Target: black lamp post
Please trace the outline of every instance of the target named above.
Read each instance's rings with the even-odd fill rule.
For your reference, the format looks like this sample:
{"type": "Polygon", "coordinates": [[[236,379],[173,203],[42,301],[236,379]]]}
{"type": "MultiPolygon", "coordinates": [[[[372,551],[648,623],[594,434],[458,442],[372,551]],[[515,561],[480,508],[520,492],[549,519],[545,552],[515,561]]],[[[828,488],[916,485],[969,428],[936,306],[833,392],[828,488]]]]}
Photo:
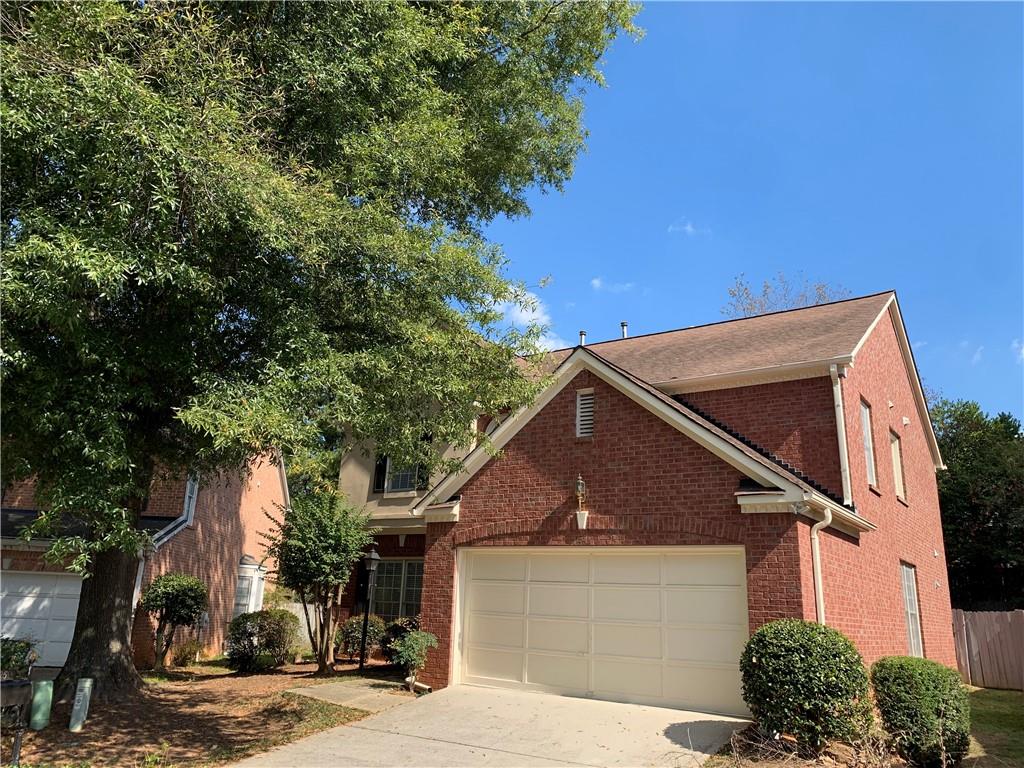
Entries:
{"type": "Polygon", "coordinates": [[[371,549],[371,552],[364,557],[363,561],[368,573],[367,590],[366,600],[364,612],[364,619],[362,628],[359,671],[363,672],[366,656],[366,645],[368,629],[368,622],[370,607],[373,600],[375,588],[375,578],[377,567],[381,559],[375,549],[371,549]]]}

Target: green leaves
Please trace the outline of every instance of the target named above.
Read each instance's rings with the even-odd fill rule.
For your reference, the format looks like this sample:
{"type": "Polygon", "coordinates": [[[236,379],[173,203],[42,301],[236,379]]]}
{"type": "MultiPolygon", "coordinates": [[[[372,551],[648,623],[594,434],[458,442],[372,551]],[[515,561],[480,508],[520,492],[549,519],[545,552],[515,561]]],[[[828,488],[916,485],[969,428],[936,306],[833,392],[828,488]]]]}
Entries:
{"type": "Polygon", "coordinates": [[[199,578],[183,573],[169,573],[157,577],[143,593],[141,601],[142,609],[158,617],[161,622],[172,628],[180,626],[193,626],[198,623],[208,604],[208,593],[206,585],[199,578]]]}

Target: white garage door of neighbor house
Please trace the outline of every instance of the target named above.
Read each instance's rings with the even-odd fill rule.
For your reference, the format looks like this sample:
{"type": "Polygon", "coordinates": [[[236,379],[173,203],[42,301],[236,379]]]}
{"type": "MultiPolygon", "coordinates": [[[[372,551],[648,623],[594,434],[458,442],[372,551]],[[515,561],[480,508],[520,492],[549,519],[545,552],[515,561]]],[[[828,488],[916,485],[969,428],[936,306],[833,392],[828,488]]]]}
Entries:
{"type": "Polygon", "coordinates": [[[459,551],[462,641],[459,680],[469,684],[512,687],[745,716],[738,660],[748,634],[745,557],[741,547],[678,547],[657,549],[638,547],[572,548],[572,552],[518,548],[459,551]]]}
{"type": "Polygon", "coordinates": [[[33,639],[38,655],[37,666],[62,666],[67,657],[75,626],[82,578],[69,574],[3,571],[0,575],[0,635],[22,639],[33,639]]]}

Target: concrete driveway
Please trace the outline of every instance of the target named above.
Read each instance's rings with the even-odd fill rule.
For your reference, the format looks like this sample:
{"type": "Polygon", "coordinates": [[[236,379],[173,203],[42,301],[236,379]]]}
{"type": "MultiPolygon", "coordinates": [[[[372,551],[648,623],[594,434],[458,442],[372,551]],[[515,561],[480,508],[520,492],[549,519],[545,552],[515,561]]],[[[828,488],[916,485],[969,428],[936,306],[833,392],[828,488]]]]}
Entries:
{"type": "Polygon", "coordinates": [[[515,691],[465,686],[458,686],[439,691],[352,724],[328,730],[239,763],[239,768],[362,766],[648,766],[696,767],[717,751],[746,720],[678,710],[515,691]]]}

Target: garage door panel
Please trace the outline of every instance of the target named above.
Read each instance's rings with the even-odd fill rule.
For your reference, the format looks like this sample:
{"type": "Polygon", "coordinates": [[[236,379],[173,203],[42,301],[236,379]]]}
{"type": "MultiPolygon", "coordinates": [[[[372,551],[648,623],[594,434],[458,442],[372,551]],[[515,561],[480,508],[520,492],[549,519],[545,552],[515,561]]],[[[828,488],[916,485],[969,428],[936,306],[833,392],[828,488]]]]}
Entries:
{"type": "Polygon", "coordinates": [[[702,662],[735,663],[739,658],[746,640],[746,634],[737,630],[730,630],[667,628],[666,633],[666,658],[672,661],[691,661],[702,662]]]}
{"type": "Polygon", "coordinates": [[[594,619],[608,619],[628,621],[644,621],[659,622],[661,618],[661,591],[657,589],[619,589],[607,587],[594,587],[594,619]]]}
{"type": "Polygon", "coordinates": [[[666,592],[666,620],[670,623],[696,625],[709,624],[713,625],[736,626],[745,621],[746,613],[746,600],[742,588],[672,588],[666,592]]]}
{"type": "Polygon", "coordinates": [[[530,559],[530,582],[580,583],[585,584],[589,582],[590,574],[590,558],[586,556],[544,555],[536,555],[530,559]]]}
{"type": "Polygon", "coordinates": [[[660,556],[642,555],[595,555],[593,561],[593,583],[598,584],[644,584],[655,585],[661,583],[661,571],[660,556]]]}
{"type": "Polygon", "coordinates": [[[544,620],[530,619],[528,626],[528,644],[531,649],[577,653],[584,653],[588,652],[589,634],[589,623],[578,621],[574,622],[570,621],[544,620]]]}
{"type": "Polygon", "coordinates": [[[657,625],[640,626],[625,624],[593,624],[594,642],[594,653],[600,655],[660,659],[662,655],[662,628],[657,625]]]}
{"type": "Polygon", "coordinates": [[[527,658],[527,683],[571,691],[584,692],[588,691],[589,661],[586,657],[573,658],[561,656],[551,656],[542,654],[530,653],[527,658]]]}
{"type": "Polygon", "coordinates": [[[530,585],[529,590],[529,614],[537,616],[547,616],[557,618],[586,618],[589,614],[589,590],[585,587],[567,587],[547,585],[530,585]]]}
{"type": "Polygon", "coordinates": [[[74,575],[40,572],[4,572],[0,581],[0,635],[33,639],[39,656],[38,666],[61,666],[65,662],[73,635],[77,616],[81,579],[74,575]]]}
{"type": "Polygon", "coordinates": [[[51,597],[24,595],[5,597],[3,601],[3,612],[5,616],[29,619],[34,618],[45,618],[49,616],[52,603],[51,597]]]}
{"type": "Polygon", "coordinates": [[[525,555],[508,555],[503,554],[492,557],[484,558],[474,558],[472,579],[507,581],[521,581],[525,579],[527,558],[525,555]]]}
{"type": "Polygon", "coordinates": [[[611,697],[622,696],[650,699],[662,699],[662,666],[657,663],[639,663],[622,660],[594,659],[594,691],[611,697]]]}
{"type": "Polygon", "coordinates": [[[664,560],[665,584],[681,586],[695,585],[700,586],[744,586],[745,572],[740,556],[732,554],[700,554],[698,555],[667,555],[664,560]]]}
{"type": "Polygon", "coordinates": [[[468,637],[470,643],[477,644],[504,646],[514,648],[521,648],[523,644],[524,627],[525,621],[522,617],[497,616],[485,614],[475,614],[470,617],[468,637]]]}
{"type": "Polygon", "coordinates": [[[670,666],[665,667],[664,677],[665,697],[677,706],[689,708],[705,708],[712,711],[746,714],[746,707],[741,694],[741,675],[738,669],[726,668],[722,666],[670,666]]]}
{"type": "Polygon", "coordinates": [[[515,682],[522,682],[523,653],[495,649],[474,647],[471,646],[468,651],[468,657],[469,667],[474,677],[515,682]]]}
{"type": "Polygon", "coordinates": [[[461,674],[465,682],[556,691],[577,695],[734,714],[747,714],[741,696],[738,660],[748,633],[745,558],[738,548],[574,548],[570,551],[530,550],[510,556],[484,550],[467,551],[462,607],[464,638],[461,674]]]}
{"type": "Polygon", "coordinates": [[[59,597],[52,600],[50,615],[51,619],[76,619],[79,601],[77,597],[73,598],[69,597],[59,597]]]}
{"type": "Polygon", "coordinates": [[[484,583],[473,583],[470,588],[472,604],[476,610],[492,613],[503,614],[523,614],[525,606],[525,585],[521,584],[484,583]]]}

